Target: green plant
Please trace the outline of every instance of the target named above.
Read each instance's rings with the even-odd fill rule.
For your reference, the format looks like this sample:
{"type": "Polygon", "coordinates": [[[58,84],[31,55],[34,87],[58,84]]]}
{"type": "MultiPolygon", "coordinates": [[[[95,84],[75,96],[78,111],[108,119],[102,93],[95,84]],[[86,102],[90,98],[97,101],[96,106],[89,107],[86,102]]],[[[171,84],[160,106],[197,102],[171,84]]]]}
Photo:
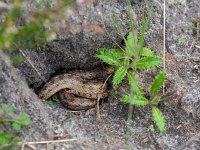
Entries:
{"type": "Polygon", "coordinates": [[[28,115],[24,113],[19,113],[17,116],[14,112],[13,107],[4,104],[0,104],[0,127],[1,125],[0,134],[0,149],[3,150],[8,150],[11,148],[16,146],[16,145],[20,140],[20,138],[15,136],[11,134],[11,131],[6,131],[6,128],[11,128],[8,130],[14,130],[18,132],[21,131],[21,127],[26,126],[28,126],[30,123],[30,119],[29,115],[28,115]]]}
{"type": "Polygon", "coordinates": [[[51,105],[59,103],[60,101],[59,97],[56,95],[53,96],[49,99],[48,104],[51,105]]]}
{"type": "Polygon", "coordinates": [[[152,132],[156,131],[155,130],[153,125],[149,125],[148,127],[148,131],[152,132]]]}
{"type": "Polygon", "coordinates": [[[25,0],[14,0],[9,2],[1,2],[0,9],[0,16],[1,20],[0,29],[0,51],[3,50],[9,52],[9,53],[15,51],[14,56],[10,59],[12,59],[14,64],[21,62],[23,57],[19,54],[17,50],[24,50],[28,48],[38,48],[45,47],[48,41],[50,41],[56,38],[56,31],[59,30],[60,26],[52,25],[56,20],[60,19],[62,20],[64,12],[68,6],[74,2],[74,0],[61,1],[57,0],[54,1],[54,5],[50,6],[50,0],[41,1],[43,0],[37,0],[31,3],[35,4],[29,9],[25,9],[24,5],[27,5],[25,0]]]}
{"type": "Polygon", "coordinates": [[[152,109],[152,115],[157,126],[161,132],[165,131],[165,120],[163,115],[159,109],[155,106],[160,102],[160,98],[157,94],[162,86],[163,86],[166,76],[166,73],[162,71],[160,71],[158,75],[155,78],[150,87],[149,94],[150,92],[150,97],[149,99],[144,96],[144,92],[140,89],[142,89],[140,85],[139,87],[137,84],[134,76],[133,73],[129,73],[128,76],[129,84],[131,87],[131,91],[133,91],[134,95],[131,94],[122,96],[122,102],[137,106],[144,106],[149,105],[149,104],[153,106],[152,109]]]}
{"type": "Polygon", "coordinates": [[[187,42],[187,39],[185,38],[178,38],[177,41],[178,44],[183,44],[187,42]]]}
{"type": "MultiPolygon", "coordinates": [[[[119,23],[114,12],[114,19],[118,30],[122,37],[125,42],[125,45],[123,49],[99,49],[97,55],[98,58],[102,60],[102,61],[111,65],[115,67],[115,72],[112,83],[117,86],[122,82],[125,77],[128,77],[128,81],[130,88],[130,94],[122,96],[122,101],[131,105],[140,106],[144,106],[148,105],[152,106],[152,115],[155,122],[159,130],[162,132],[165,130],[165,120],[162,113],[156,105],[160,102],[160,98],[157,94],[159,90],[163,85],[166,77],[166,73],[162,71],[155,77],[155,79],[151,85],[149,92],[151,97],[150,99],[146,98],[143,89],[138,82],[137,74],[137,70],[152,69],[158,67],[162,63],[162,59],[154,54],[148,47],[144,47],[144,43],[145,33],[148,27],[149,22],[151,15],[153,9],[154,1],[152,1],[150,10],[147,16],[145,16],[144,10],[142,16],[140,36],[138,36],[133,23],[131,12],[131,5],[130,0],[128,0],[128,11],[130,27],[131,27],[131,32],[129,32],[127,39],[125,38],[119,23]]],[[[130,124],[130,120],[133,116],[131,114],[132,110],[131,106],[129,110],[128,121],[129,126],[130,124]]]]}

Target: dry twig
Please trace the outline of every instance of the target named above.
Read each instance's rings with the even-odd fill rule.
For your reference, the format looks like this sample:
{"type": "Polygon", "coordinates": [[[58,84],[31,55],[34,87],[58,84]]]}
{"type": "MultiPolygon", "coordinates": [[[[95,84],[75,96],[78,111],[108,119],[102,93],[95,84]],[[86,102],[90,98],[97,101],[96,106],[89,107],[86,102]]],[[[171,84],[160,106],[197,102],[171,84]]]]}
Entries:
{"type": "Polygon", "coordinates": [[[23,146],[28,145],[41,144],[46,144],[53,143],[51,144],[56,143],[70,142],[77,141],[77,139],[63,139],[61,140],[57,140],[43,141],[27,142],[19,142],[18,145],[23,146]]]}
{"type": "Polygon", "coordinates": [[[45,82],[45,80],[37,69],[33,64],[32,62],[20,48],[19,51],[26,60],[28,63],[28,64],[32,65],[31,66],[36,72],[41,79],[45,82]]]}
{"type": "MultiPolygon", "coordinates": [[[[101,119],[100,114],[99,104],[101,97],[99,94],[97,101],[96,110],[97,121],[98,120],[100,120],[101,119]]],[[[103,85],[101,88],[101,94],[103,91],[104,86],[105,88],[106,83],[111,76],[112,74],[108,76],[103,85]]]]}

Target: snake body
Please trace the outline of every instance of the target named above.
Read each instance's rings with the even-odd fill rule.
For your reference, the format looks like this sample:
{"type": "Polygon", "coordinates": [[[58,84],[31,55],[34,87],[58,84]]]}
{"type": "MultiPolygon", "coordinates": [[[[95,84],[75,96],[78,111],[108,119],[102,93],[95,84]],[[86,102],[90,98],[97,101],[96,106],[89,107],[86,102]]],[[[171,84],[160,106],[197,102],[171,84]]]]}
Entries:
{"type": "Polygon", "coordinates": [[[46,100],[52,96],[59,91],[59,95],[63,104],[69,108],[75,110],[80,110],[87,109],[91,108],[95,106],[99,97],[104,98],[109,95],[108,94],[107,87],[107,83],[104,83],[105,79],[105,77],[109,74],[113,73],[114,70],[109,67],[106,68],[102,70],[96,69],[91,71],[87,71],[73,70],[67,73],[55,76],[48,81],[41,89],[38,94],[39,98],[46,100]]]}

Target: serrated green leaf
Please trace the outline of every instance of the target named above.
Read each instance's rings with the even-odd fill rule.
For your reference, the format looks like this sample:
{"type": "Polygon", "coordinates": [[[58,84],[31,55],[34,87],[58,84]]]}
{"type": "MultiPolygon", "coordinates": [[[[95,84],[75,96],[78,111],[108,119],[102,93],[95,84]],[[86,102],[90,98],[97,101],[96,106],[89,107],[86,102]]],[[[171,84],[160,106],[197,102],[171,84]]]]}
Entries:
{"type": "Polygon", "coordinates": [[[151,101],[151,104],[153,104],[157,105],[160,101],[160,97],[156,97],[158,96],[154,97],[151,101]]]}
{"type": "Polygon", "coordinates": [[[132,62],[134,63],[130,66],[137,69],[147,69],[154,68],[162,63],[162,59],[160,57],[156,56],[151,56],[153,57],[148,57],[142,58],[139,60],[135,62],[132,62]]]}
{"type": "Polygon", "coordinates": [[[21,125],[18,123],[14,122],[13,124],[12,122],[12,128],[17,131],[20,131],[21,129],[21,125]]]}
{"type": "Polygon", "coordinates": [[[147,99],[144,97],[140,95],[135,95],[132,101],[131,100],[131,104],[138,106],[144,106],[148,104],[149,103],[148,99],[147,99]]]}
{"type": "Polygon", "coordinates": [[[130,53],[130,56],[134,56],[137,55],[136,46],[137,48],[137,42],[136,44],[137,39],[134,39],[138,36],[133,36],[133,33],[131,32],[129,32],[129,34],[127,38],[127,40],[125,44],[126,44],[126,47],[125,48],[129,55],[130,53]]]}
{"type": "Polygon", "coordinates": [[[103,55],[107,55],[118,59],[122,57],[123,57],[123,51],[120,49],[99,49],[97,54],[103,55]]]}
{"type": "Polygon", "coordinates": [[[122,97],[122,102],[127,103],[138,106],[144,106],[148,104],[149,103],[148,99],[147,99],[144,97],[139,95],[135,95],[132,99],[129,95],[125,95],[123,96],[122,97]]]}
{"type": "Polygon", "coordinates": [[[157,107],[153,107],[152,110],[152,115],[155,122],[157,126],[161,133],[162,132],[166,130],[166,125],[164,117],[162,113],[157,107]]]}
{"type": "Polygon", "coordinates": [[[21,125],[22,125],[26,126],[30,124],[30,119],[29,115],[28,115],[24,113],[20,113],[19,116],[20,121],[21,125]]]}
{"type": "Polygon", "coordinates": [[[137,80],[133,72],[130,73],[128,73],[128,80],[131,87],[131,91],[136,95],[144,95],[141,86],[140,88],[137,82],[137,80]]]}
{"type": "Polygon", "coordinates": [[[2,132],[4,133],[0,133],[0,142],[2,145],[6,145],[9,141],[11,138],[11,134],[10,133],[6,133],[2,132]]]}
{"type": "Polygon", "coordinates": [[[166,78],[166,73],[164,71],[160,71],[159,73],[155,78],[150,88],[150,94],[152,97],[156,95],[159,90],[163,85],[166,78]]]}
{"type": "Polygon", "coordinates": [[[121,57],[122,59],[123,55],[123,51],[119,49],[109,49],[111,50],[103,49],[99,49],[97,55],[98,58],[102,60],[102,61],[111,65],[118,65],[120,61],[119,61],[121,57]]]}
{"type": "Polygon", "coordinates": [[[142,56],[149,57],[154,56],[154,55],[150,48],[148,48],[144,47],[142,50],[142,56]]]}
{"type": "Polygon", "coordinates": [[[123,95],[121,99],[122,102],[126,103],[130,103],[131,99],[129,95],[123,95]]]}
{"type": "Polygon", "coordinates": [[[110,54],[111,55],[112,55],[117,59],[119,59],[123,57],[124,55],[123,50],[119,49],[111,49],[109,50],[110,54]]]}
{"type": "Polygon", "coordinates": [[[98,58],[102,60],[102,61],[111,65],[118,65],[119,63],[119,62],[111,57],[103,55],[97,55],[98,58]]]}
{"type": "Polygon", "coordinates": [[[4,109],[7,114],[13,114],[14,112],[14,111],[12,106],[6,106],[5,109],[4,109]]]}
{"type": "Polygon", "coordinates": [[[6,144],[3,144],[0,148],[0,150],[9,150],[16,147],[17,143],[21,140],[20,139],[19,137],[15,137],[9,140],[10,142],[6,144]]]}
{"type": "Polygon", "coordinates": [[[116,85],[118,85],[124,78],[126,76],[127,70],[125,67],[121,66],[115,73],[113,80],[113,84],[116,85]]]}
{"type": "Polygon", "coordinates": [[[129,62],[130,62],[129,58],[125,58],[123,62],[124,62],[124,66],[127,68],[129,66],[129,62]]]}

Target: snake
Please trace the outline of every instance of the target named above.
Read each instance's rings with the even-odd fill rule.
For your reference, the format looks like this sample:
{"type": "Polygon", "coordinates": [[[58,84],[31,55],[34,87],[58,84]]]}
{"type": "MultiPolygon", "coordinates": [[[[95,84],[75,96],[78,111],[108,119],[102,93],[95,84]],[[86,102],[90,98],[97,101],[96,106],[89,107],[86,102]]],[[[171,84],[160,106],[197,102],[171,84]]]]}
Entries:
{"type": "Polygon", "coordinates": [[[53,77],[42,86],[38,93],[38,97],[43,100],[47,100],[52,96],[57,93],[59,93],[58,94],[63,105],[70,109],[75,110],[86,110],[94,107],[97,103],[98,98],[102,98],[102,99],[108,96],[108,85],[105,81],[108,76],[114,72],[114,70],[112,67],[108,66],[108,67],[94,69],[94,70],[87,71],[81,70],[73,70],[69,71],[66,73],[57,75],[53,77]]]}

